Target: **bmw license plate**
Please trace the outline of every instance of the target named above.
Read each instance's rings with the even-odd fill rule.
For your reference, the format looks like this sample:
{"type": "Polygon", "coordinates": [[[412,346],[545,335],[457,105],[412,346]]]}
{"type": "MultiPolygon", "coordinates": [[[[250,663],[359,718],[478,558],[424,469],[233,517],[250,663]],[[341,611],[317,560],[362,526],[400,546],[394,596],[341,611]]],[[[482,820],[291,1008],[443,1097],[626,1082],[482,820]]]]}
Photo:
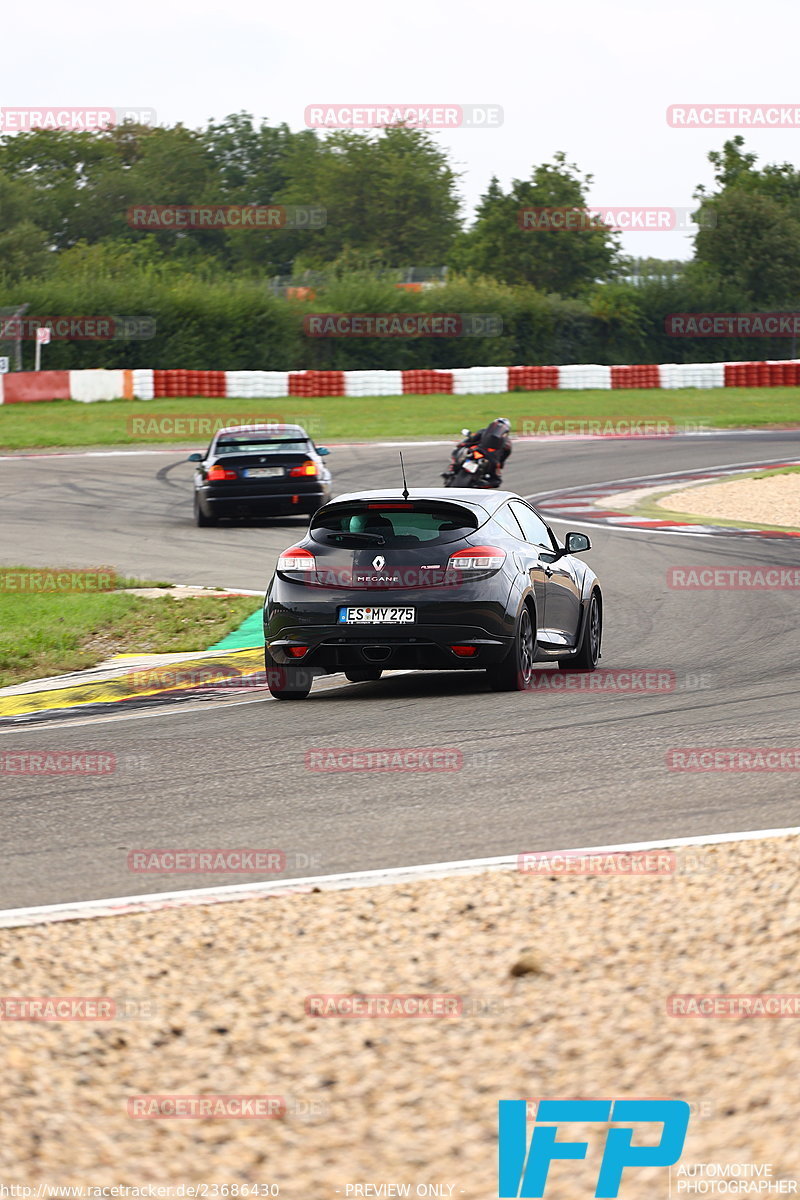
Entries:
{"type": "Polygon", "coordinates": [[[275,466],[270,467],[256,468],[250,468],[243,471],[244,476],[251,478],[260,478],[282,476],[284,472],[283,467],[275,466]]]}
{"type": "Polygon", "coordinates": [[[339,609],[338,623],[357,624],[400,624],[413,623],[415,619],[415,607],[343,607],[339,609]]]}
{"type": "Polygon", "coordinates": [[[463,464],[463,469],[469,473],[476,473],[478,465],[474,460],[466,460],[463,464]]]}

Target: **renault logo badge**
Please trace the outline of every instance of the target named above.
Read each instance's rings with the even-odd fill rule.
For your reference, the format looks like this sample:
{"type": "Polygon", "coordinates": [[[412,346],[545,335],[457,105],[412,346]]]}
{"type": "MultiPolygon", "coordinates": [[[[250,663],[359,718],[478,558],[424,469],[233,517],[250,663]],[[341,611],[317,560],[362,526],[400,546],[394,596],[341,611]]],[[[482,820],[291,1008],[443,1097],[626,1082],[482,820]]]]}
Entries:
{"type": "Polygon", "coordinates": [[[385,565],[386,560],[382,555],[378,555],[373,559],[372,564],[374,569],[380,571],[385,565]]]}

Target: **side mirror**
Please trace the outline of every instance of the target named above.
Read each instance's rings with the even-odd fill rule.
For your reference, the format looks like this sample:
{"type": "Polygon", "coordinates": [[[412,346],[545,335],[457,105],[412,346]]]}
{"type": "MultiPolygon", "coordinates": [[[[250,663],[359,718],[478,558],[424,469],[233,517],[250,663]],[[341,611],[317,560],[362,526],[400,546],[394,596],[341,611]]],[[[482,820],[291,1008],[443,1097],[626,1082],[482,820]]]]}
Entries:
{"type": "Polygon", "coordinates": [[[329,448],[322,446],[317,446],[316,449],[317,453],[321,456],[327,456],[330,452],[329,448]]]}
{"type": "Polygon", "coordinates": [[[565,550],[567,554],[573,554],[585,552],[591,549],[591,543],[589,537],[584,534],[576,532],[567,532],[565,539],[565,550]]]}
{"type": "Polygon", "coordinates": [[[202,462],[203,458],[202,454],[194,452],[188,456],[187,461],[192,462],[202,462]]]}

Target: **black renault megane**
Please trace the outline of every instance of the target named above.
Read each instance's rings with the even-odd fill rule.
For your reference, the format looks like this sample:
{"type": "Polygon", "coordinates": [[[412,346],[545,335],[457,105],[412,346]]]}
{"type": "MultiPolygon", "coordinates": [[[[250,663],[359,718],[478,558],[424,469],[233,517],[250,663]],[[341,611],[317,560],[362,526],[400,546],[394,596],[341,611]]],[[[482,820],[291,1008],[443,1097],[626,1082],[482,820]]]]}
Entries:
{"type": "Polygon", "coordinates": [[[529,685],[535,661],[556,660],[560,666],[593,670],[600,655],[603,600],[597,576],[575,555],[591,548],[584,533],[567,533],[563,546],[537,512],[513,492],[452,489],[377,490],[343,495],[315,513],[305,537],[280,555],[264,606],[265,660],[269,690],[277,699],[302,699],[308,695],[315,675],[343,672],[352,683],[379,679],[384,670],[484,670],[494,690],[523,690],[529,685]]]}

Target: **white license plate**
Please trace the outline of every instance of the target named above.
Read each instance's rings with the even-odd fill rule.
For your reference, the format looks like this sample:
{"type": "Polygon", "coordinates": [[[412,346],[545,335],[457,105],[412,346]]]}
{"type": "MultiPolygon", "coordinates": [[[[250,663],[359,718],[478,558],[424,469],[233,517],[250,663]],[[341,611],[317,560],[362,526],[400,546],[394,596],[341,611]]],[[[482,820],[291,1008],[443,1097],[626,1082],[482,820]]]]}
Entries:
{"type": "Polygon", "coordinates": [[[283,467],[275,466],[270,467],[244,469],[243,474],[249,478],[260,478],[282,476],[284,472],[283,467]]]}
{"type": "Polygon", "coordinates": [[[353,624],[400,624],[413,623],[415,619],[415,609],[411,607],[342,607],[339,611],[338,622],[353,624]]]}
{"type": "Polygon", "coordinates": [[[478,465],[474,460],[468,460],[463,463],[463,469],[469,473],[473,473],[477,471],[478,465]]]}

